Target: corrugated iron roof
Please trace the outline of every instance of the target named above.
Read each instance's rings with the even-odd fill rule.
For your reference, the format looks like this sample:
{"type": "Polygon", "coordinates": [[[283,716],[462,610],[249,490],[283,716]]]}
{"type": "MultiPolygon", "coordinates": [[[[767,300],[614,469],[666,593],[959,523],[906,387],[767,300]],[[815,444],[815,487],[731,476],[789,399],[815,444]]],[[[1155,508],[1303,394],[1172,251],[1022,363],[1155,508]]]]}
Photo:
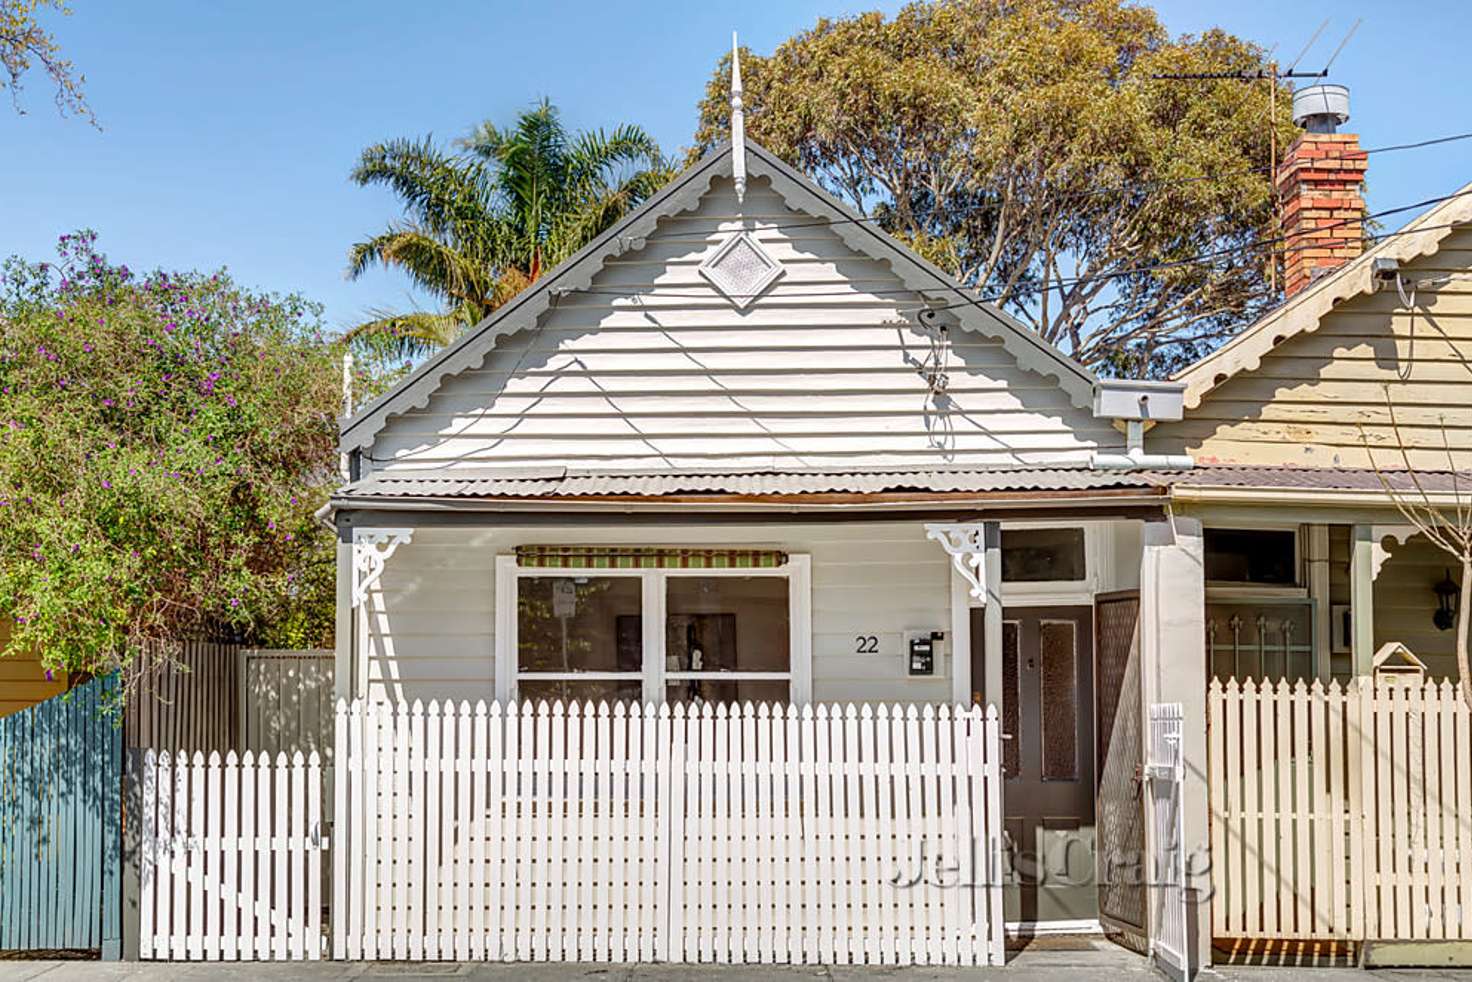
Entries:
{"type": "Polygon", "coordinates": [[[368,476],[340,490],[339,498],[408,497],[441,498],[538,498],[595,496],[748,495],[752,496],[839,493],[866,494],[916,492],[943,493],[1154,488],[1162,482],[1146,474],[1053,467],[975,470],[943,469],[898,470],[715,472],[645,474],[615,473],[496,473],[461,471],[382,472],[368,476]]]}
{"type": "Polygon", "coordinates": [[[1472,472],[1384,470],[1379,473],[1370,469],[1294,467],[1290,466],[1201,465],[1191,470],[1166,472],[1151,472],[1151,479],[1170,485],[1196,487],[1369,491],[1382,492],[1388,484],[1392,491],[1416,492],[1418,486],[1428,492],[1472,492],[1472,472]]]}
{"type": "Polygon", "coordinates": [[[522,470],[469,469],[379,472],[341,488],[335,499],[410,498],[500,498],[653,497],[690,495],[776,496],[780,495],[1029,492],[1167,488],[1172,486],[1239,489],[1382,491],[1386,482],[1395,491],[1441,493],[1457,491],[1472,492],[1472,472],[1429,471],[1419,472],[1280,466],[1207,465],[1181,471],[1111,471],[1067,466],[978,469],[957,468],[666,472],[662,473],[576,472],[553,467],[522,470]]]}

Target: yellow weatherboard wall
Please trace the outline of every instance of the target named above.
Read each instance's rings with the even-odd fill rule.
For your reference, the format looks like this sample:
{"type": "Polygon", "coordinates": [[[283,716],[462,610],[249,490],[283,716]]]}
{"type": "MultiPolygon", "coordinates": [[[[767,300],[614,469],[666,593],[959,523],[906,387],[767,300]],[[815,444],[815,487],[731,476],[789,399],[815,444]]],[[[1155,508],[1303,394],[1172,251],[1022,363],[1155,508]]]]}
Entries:
{"type": "MultiPolygon", "coordinates": [[[[64,677],[49,681],[38,658],[15,654],[0,655],[0,717],[7,716],[67,691],[64,677]]],[[[0,646],[9,641],[10,625],[0,620],[0,646]]]]}
{"type": "MultiPolygon", "coordinates": [[[[1298,316],[1313,316],[1309,310],[1282,312],[1283,324],[1269,331],[1292,335],[1263,352],[1260,364],[1239,373],[1206,392],[1180,423],[1161,424],[1151,434],[1153,448],[1194,454],[1201,463],[1365,468],[1371,465],[1365,443],[1375,451],[1375,463],[1383,467],[1405,467],[1399,448],[1404,444],[1412,468],[1441,471],[1449,467],[1442,436],[1455,452],[1458,469],[1472,459],[1472,283],[1472,229],[1459,229],[1446,237],[1433,252],[1407,261],[1399,267],[1408,284],[1418,284],[1411,308],[1404,305],[1392,280],[1373,293],[1350,296],[1316,317],[1316,328],[1288,323],[1298,316]],[[1391,426],[1387,386],[1397,426],[1391,426]]],[[[1204,359],[1202,366],[1208,375],[1215,365],[1204,359]]]]}

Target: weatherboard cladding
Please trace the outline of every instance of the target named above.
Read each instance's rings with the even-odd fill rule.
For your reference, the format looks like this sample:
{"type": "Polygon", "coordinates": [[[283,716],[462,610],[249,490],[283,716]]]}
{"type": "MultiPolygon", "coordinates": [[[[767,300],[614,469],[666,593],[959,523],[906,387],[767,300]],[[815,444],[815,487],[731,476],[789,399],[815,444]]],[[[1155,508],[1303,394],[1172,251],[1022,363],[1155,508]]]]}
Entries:
{"type": "Polygon", "coordinates": [[[752,147],[746,202],[737,204],[724,149],[696,166],[645,209],[528,291],[344,427],[343,447],[360,451],[363,471],[561,465],[584,470],[635,470],[662,474],[723,466],[743,470],[891,465],[924,468],[1082,464],[1094,449],[1119,449],[1123,435],[1091,412],[1092,375],[997,311],[972,306],[938,315],[948,329],[942,394],[932,393],[924,377],[936,356],[929,331],[917,323],[925,303],[955,303],[955,285],[760,149],[752,147]],[[783,275],[745,309],[738,309],[700,274],[700,265],[743,227],[783,266],[783,275]]]}

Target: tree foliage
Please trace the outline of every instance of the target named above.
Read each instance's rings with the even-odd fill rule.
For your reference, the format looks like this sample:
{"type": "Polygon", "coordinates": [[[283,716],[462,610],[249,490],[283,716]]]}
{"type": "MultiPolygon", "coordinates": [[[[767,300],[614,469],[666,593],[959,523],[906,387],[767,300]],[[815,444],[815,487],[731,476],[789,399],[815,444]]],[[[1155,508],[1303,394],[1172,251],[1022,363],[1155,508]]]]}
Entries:
{"type": "Polygon", "coordinates": [[[66,15],[70,10],[59,0],[0,0],[0,89],[9,87],[13,106],[18,113],[24,114],[20,99],[23,77],[37,65],[50,79],[55,88],[55,101],[59,112],[80,115],[95,124],[95,119],[84,97],[83,86],[85,79],[62,54],[53,34],[42,28],[37,21],[37,13],[48,8],[66,15]]]}
{"type": "Polygon", "coordinates": [[[673,175],[654,140],[637,126],[623,125],[611,131],[567,132],[555,107],[545,102],[521,113],[509,129],[483,121],[450,152],[437,147],[432,139],[388,141],[365,148],[351,178],[361,186],[387,186],[403,201],[405,216],[380,233],[351,247],[348,273],[355,278],[372,266],[398,268],[420,287],[445,303],[441,311],[378,315],[349,334],[360,349],[392,358],[416,356],[445,345],[633,210],[673,175]]]}
{"type": "Polygon", "coordinates": [[[320,341],[317,309],[298,298],[260,295],[236,286],[226,274],[156,272],[141,278],[101,257],[89,232],[61,237],[59,264],[6,261],[0,281],[0,615],[14,620],[10,649],[38,652],[49,668],[93,672],[132,662],[141,649],[203,636],[287,646],[319,645],[331,638],[334,565],[333,537],[312,518],[332,483],[340,375],[332,350],[320,341]]]}
{"type": "MultiPolygon", "coordinates": [[[[1280,150],[1293,133],[1287,93],[1279,92],[1277,117],[1270,116],[1268,81],[1157,79],[1161,73],[1258,72],[1266,56],[1258,47],[1219,30],[1172,40],[1149,8],[1118,0],[935,0],[907,5],[890,21],[877,12],[817,23],[764,58],[742,53],[748,133],[919,251],[1086,363],[1115,374],[1160,373],[1205,351],[1273,299],[1267,279],[1270,252],[1250,245],[1272,230],[1270,118],[1274,118],[1280,150]]],[[[701,107],[696,151],[705,151],[726,135],[729,123],[729,55],[714,72],[701,107]]]]}

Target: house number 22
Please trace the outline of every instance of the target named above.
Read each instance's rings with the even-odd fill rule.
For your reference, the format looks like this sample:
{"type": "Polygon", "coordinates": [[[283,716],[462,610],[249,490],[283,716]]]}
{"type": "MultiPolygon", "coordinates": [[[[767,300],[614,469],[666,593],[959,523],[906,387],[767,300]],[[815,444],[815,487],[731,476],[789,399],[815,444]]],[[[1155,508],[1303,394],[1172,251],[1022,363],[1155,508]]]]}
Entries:
{"type": "Polygon", "coordinates": [[[856,647],[855,652],[863,654],[874,653],[878,653],[878,640],[877,636],[871,635],[860,635],[855,638],[856,647]]]}

